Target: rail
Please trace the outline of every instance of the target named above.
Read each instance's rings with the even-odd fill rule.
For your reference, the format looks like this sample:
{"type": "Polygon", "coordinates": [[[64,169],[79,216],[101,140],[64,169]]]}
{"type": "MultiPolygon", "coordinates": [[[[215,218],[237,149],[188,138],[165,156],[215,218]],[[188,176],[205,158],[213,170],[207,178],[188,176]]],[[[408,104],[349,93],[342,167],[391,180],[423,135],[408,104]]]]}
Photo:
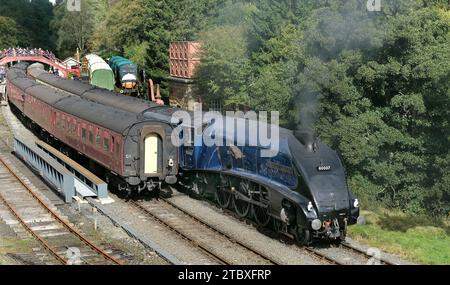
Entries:
{"type": "MultiPolygon", "coordinates": [[[[39,204],[42,207],[49,212],[52,217],[66,229],[81,241],[88,247],[106,260],[118,265],[122,265],[122,262],[116,259],[97,246],[66,221],[46,204],[27,184],[24,180],[15,173],[11,167],[10,163],[1,156],[0,157],[0,165],[3,165],[9,174],[15,178],[32,196],[39,204]]],[[[27,223],[10,203],[6,199],[0,192],[0,199],[26,229],[48,250],[49,250],[56,259],[63,264],[67,264],[67,262],[54,246],[50,245],[48,241],[40,235],[31,227],[27,223]]]]}

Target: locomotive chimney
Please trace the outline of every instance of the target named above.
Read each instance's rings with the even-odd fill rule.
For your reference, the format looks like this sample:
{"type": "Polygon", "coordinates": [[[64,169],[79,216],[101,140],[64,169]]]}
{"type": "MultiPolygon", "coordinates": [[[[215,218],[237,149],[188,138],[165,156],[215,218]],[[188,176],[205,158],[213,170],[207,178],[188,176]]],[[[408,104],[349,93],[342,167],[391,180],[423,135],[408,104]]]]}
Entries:
{"type": "Polygon", "coordinates": [[[295,137],[304,145],[309,152],[315,152],[317,148],[317,143],[316,141],[317,139],[313,130],[308,128],[303,128],[296,130],[294,133],[295,137]]]}

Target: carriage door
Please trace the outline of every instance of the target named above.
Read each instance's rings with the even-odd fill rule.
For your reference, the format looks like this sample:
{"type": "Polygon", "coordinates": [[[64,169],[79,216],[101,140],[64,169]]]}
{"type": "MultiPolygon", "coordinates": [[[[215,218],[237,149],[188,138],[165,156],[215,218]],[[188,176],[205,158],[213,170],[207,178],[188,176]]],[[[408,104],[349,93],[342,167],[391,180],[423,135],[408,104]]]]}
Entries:
{"type": "Polygon", "coordinates": [[[159,139],[157,134],[149,134],[145,139],[144,145],[145,147],[145,155],[144,170],[145,174],[157,174],[158,172],[158,155],[159,143],[159,139]]]}

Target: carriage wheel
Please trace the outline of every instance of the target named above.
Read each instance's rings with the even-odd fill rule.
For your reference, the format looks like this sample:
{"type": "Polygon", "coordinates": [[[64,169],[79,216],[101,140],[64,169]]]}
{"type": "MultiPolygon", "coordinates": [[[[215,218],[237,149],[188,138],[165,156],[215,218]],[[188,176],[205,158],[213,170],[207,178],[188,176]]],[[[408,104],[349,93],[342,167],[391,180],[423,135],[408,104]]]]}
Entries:
{"type": "Polygon", "coordinates": [[[217,189],[215,193],[215,198],[220,207],[226,209],[224,208],[228,208],[231,202],[232,195],[228,192],[221,189],[217,189]]]}
{"type": "Polygon", "coordinates": [[[248,216],[250,212],[251,206],[252,205],[248,202],[240,199],[234,196],[233,197],[233,204],[235,212],[237,213],[239,217],[244,218],[248,216]]]}
{"type": "Polygon", "coordinates": [[[253,211],[253,216],[256,222],[259,226],[265,227],[269,224],[271,220],[271,216],[270,216],[267,208],[264,208],[256,205],[252,205],[253,211]]]}

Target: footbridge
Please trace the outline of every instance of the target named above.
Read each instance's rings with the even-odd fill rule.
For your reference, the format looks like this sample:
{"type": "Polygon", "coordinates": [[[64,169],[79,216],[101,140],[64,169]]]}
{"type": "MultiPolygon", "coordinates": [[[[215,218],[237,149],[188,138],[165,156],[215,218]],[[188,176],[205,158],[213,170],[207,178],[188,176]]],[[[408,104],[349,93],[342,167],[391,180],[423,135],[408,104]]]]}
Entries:
{"type": "Polygon", "coordinates": [[[68,78],[70,74],[80,77],[80,67],[74,68],[64,63],[60,60],[55,57],[52,53],[46,51],[33,49],[9,49],[4,51],[0,51],[0,66],[15,62],[22,61],[26,61],[39,62],[43,64],[51,66],[59,71],[63,73],[64,77],[68,78]]]}

